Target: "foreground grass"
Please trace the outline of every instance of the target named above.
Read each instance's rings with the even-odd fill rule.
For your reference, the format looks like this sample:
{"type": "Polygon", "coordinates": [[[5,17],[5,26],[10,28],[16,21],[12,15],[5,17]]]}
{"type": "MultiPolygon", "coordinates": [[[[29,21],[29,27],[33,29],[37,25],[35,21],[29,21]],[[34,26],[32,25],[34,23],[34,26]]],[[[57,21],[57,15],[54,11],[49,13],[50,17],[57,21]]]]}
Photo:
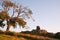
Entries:
{"type": "Polygon", "coordinates": [[[58,40],[60,39],[55,39],[47,37],[34,35],[21,33],[9,32],[1,32],[0,35],[0,40],[58,40]]]}
{"type": "Polygon", "coordinates": [[[15,36],[6,35],[2,34],[0,34],[0,40],[27,40],[25,38],[21,37],[19,38],[15,36]]]}

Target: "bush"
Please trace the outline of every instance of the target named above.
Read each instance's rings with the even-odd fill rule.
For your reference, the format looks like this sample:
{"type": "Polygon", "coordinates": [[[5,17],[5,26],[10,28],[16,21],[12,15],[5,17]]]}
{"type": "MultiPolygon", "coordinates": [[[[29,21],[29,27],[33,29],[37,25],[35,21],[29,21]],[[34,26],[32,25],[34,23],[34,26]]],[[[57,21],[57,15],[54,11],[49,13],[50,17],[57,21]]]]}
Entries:
{"type": "Polygon", "coordinates": [[[14,32],[5,32],[6,35],[15,36],[14,32]]]}
{"type": "Polygon", "coordinates": [[[55,38],[56,38],[60,39],[60,32],[58,32],[55,34],[55,38]]]}

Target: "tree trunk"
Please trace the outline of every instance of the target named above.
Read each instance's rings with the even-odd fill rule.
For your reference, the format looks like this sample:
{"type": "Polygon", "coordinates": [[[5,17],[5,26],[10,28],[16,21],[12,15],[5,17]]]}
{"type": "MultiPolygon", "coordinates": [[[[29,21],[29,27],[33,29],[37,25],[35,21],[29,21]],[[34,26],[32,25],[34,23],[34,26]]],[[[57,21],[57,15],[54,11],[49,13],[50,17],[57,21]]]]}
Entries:
{"type": "Polygon", "coordinates": [[[10,27],[10,22],[7,22],[7,27],[6,31],[8,31],[9,33],[10,29],[9,31],[10,27]]]}

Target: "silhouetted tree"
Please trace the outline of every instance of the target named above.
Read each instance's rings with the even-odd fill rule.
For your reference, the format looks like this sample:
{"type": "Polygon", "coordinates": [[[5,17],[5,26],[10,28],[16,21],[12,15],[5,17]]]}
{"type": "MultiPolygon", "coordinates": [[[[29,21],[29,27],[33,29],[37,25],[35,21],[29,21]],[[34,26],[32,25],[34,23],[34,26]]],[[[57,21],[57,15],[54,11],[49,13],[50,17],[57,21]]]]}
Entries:
{"type": "Polygon", "coordinates": [[[60,32],[58,32],[55,34],[55,38],[59,38],[60,40],[60,32]]]}
{"type": "Polygon", "coordinates": [[[36,29],[37,32],[40,32],[40,26],[37,26],[36,29]]]}
{"type": "Polygon", "coordinates": [[[11,2],[13,1],[7,0],[2,0],[3,2],[1,4],[2,8],[3,8],[1,12],[0,10],[0,20],[1,18],[0,23],[1,28],[5,19],[7,22],[7,27],[6,31],[11,31],[9,30],[10,26],[13,26],[15,28],[17,24],[18,23],[20,27],[23,27],[24,28],[27,22],[26,23],[26,19],[31,17],[32,11],[28,8],[21,5],[16,5],[18,4],[11,2]],[[13,9],[13,13],[10,13],[11,14],[13,15],[9,15],[9,13],[8,11],[10,10],[11,7],[13,9]],[[14,15],[17,13],[17,15],[15,17],[14,15]]]}

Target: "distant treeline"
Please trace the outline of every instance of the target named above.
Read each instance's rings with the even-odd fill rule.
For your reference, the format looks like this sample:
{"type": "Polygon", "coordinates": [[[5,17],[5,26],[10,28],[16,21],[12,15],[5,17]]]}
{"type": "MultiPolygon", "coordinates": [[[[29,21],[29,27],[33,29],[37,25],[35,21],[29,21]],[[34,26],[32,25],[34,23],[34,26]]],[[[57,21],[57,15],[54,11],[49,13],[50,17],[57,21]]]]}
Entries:
{"type": "Polygon", "coordinates": [[[48,33],[44,34],[46,33],[41,33],[30,31],[25,31],[20,33],[30,34],[37,35],[44,36],[52,38],[55,38],[60,39],[60,32],[54,33],[56,34],[52,33],[48,33]]]}
{"type": "Polygon", "coordinates": [[[60,32],[54,33],[47,32],[46,30],[41,30],[39,26],[37,26],[35,30],[29,31],[22,31],[21,33],[31,34],[35,35],[46,36],[47,37],[60,39],[60,32]]]}

